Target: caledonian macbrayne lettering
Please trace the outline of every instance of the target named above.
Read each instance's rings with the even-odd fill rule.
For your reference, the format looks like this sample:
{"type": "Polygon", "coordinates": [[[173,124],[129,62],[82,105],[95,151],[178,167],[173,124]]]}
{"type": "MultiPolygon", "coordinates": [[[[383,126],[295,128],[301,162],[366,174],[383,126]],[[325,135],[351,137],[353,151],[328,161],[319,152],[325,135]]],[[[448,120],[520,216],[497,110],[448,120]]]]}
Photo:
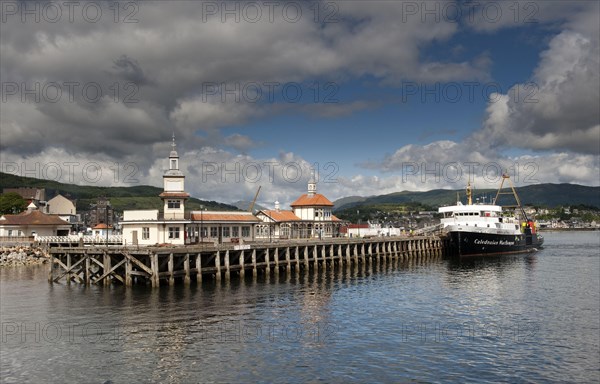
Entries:
{"type": "Polygon", "coordinates": [[[500,240],[497,241],[493,240],[484,240],[476,239],[474,242],[475,244],[480,245],[510,245],[510,246],[514,245],[514,241],[500,240]]]}

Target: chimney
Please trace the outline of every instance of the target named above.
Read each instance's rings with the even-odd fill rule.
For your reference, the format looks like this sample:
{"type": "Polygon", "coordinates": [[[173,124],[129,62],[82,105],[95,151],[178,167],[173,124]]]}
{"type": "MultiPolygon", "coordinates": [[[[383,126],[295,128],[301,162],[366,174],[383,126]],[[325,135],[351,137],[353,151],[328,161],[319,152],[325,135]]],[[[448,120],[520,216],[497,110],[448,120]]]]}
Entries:
{"type": "Polygon", "coordinates": [[[39,209],[38,208],[32,201],[27,207],[27,212],[28,214],[34,211],[35,210],[39,209]]]}
{"type": "Polygon", "coordinates": [[[279,201],[275,201],[275,209],[278,213],[280,210],[280,205],[279,201]]]}

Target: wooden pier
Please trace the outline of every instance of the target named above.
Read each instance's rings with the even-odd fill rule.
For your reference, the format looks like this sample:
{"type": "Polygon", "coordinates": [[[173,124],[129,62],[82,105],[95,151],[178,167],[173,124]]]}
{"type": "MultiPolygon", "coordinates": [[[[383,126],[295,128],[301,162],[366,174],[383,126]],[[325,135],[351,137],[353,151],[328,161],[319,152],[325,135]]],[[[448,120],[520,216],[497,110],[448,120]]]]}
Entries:
{"type": "Polygon", "coordinates": [[[103,247],[49,248],[51,259],[49,275],[49,282],[75,282],[85,284],[121,284],[125,285],[144,284],[156,287],[165,284],[200,282],[205,278],[226,279],[236,276],[244,277],[246,273],[256,276],[260,274],[285,273],[333,268],[337,266],[364,265],[370,263],[383,263],[395,260],[403,261],[437,259],[445,255],[446,245],[444,240],[435,236],[417,236],[413,237],[382,237],[370,239],[336,239],[247,244],[243,245],[193,246],[167,248],[159,247],[103,247]]]}

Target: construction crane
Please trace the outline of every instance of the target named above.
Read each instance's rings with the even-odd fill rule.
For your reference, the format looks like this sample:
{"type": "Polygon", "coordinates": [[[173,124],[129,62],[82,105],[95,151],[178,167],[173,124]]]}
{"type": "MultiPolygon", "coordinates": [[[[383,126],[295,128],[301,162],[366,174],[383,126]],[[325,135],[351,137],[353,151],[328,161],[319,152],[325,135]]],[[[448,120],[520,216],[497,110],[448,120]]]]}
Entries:
{"type": "Polygon", "coordinates": [[[253,212],[253,209],[259,194],[260,190],[261,190],[261,186],[259,186],[253,200],[250,204],[248,210],[248,212],[253,212]]]}

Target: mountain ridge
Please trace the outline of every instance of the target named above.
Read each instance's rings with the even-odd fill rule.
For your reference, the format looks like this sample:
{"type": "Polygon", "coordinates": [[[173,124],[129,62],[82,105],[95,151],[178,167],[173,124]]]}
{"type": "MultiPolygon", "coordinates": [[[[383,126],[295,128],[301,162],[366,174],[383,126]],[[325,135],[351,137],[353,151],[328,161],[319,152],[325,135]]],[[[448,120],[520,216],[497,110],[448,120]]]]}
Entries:
{"type": "MultiPolygon", "coordinates": [[[[106,187],[70,184],[56,181],[21,176],[0,172],[0,189],[9,188],[29,187],[46,188],[48,199],[59,193],[77,200],[77,209],[87,210],[90,203],[102,196],[109,198],[115,209],[119,211],[127,209],[153,209],[162,207],[162,203],[158,195],[162,192],[162,188],[146,185],[139,185],[123,187],[106,187]]],[[[560,183],[544,183],[519,187],[515,188],[524,205],[531,205],[551,207],[583,204],[600,208],[600,187],[591,187],[578,184],[560,183]]],[[[401,191],[383,195],[361,196],[354,195],[341,198],[334,201],[334,211],[346,210],[351,208],[379,204],[399,204],[418,203],[433,207],[455,204],[457,192],[464,199],[464,190],[435,189],[428,191],[401,191]]],[[[246,210],[249,202],[243,201],[228,204],[219,202],[202,200],[191,197],[186,204],[189,209],[199,209],[202,205],[205,209],[216,210],[246,210]]],[[[475,189],[473,195],[475,199],[487,196],[486,201],[491,202],[498,189],[475,189]]]]}
{"type": "MultiPolygon", "coordinates": [[[[545,183],[514,188],[518,195],[523,205],[530,205],[550,207],[576,205],[581,204],[600,207],[600,187],[590,187],[577,184],[561,183],[545,183]]],[[[395,192],[388,194],[365,197],[353,196],[353,200],[349,201],[344,198],[334,201],[335,211],[345,210],[350,208],[378,204],[403,204],[416,202],[434,207],[455,204],[457,192],[464,199],[465,194],[463,189],[454,190],[434,189],[434,190],[418,192],[408,191],[395,192]]],[[[489,203],[496,195],[497,189],[475,189],[473,193],[473,199],[485,197],[489,203]]],[[[509,189],[503,188],[503,191],[509,189]]]]}
{"type": "MultiPolygon", "coordinates": [[[[69,184],[56,181],[21,176],[0,172],[0,193],[5,188],[21,188],[25,187],[46,189],[46,196],[48,200],[59,193],[64,196],[76,200],[76,210],[88,210],[90,204],[95,202],[100,197],[107,197],[116,211],[135,209],[160,209],[163,205],[159,193],[164,192],[162,188],[146,185],[139,185],[123,187],[109,187],[69,184]]],[[[191,197],[186,203],[186,207],[192,210],[198,210],[202,208],[210,210],[239,210],[235,206],[214,201],[201,200],[191,197]]]]}

